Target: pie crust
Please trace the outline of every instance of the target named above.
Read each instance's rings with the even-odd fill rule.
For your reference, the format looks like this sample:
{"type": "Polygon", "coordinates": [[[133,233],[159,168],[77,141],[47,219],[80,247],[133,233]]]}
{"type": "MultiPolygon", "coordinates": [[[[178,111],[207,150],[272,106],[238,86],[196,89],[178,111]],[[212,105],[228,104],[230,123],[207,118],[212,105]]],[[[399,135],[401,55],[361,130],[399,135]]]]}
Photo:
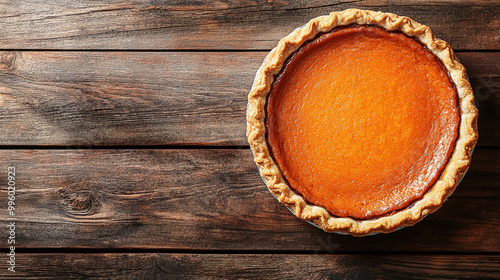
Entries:
{"type": "Polygon", "coordinates": [[[457,60],[449,44],[435,37],[429,27],[420,24],[408,18],[386,13],[355,9],[351,9],[340,12],[333,12],[329,15],[313,19],[304,26],[297,29],[281,40],[278,44],[268,55],[257,73],[249,97],[247,112],[247,137],[261,175],[272,194],[299,218],[313,223],[326,231],[362,236],[381,232],[388,233],[403,227],[412,225],[421,220],[424,216],[437,210],[455,189],[470,163],[472,150],[477,140],[477,119],[478,113],[474,103],[473,91],[467,79],[465,69],[457,60]],[[324,207],[311,204],[305,200],[303,196],[291,189],[274,159],[268,145],[266,135],[266,107],[267,97],[276,76],[281,71],[286,60],[305,43],[336,27],[347,26],[352,24],[378,26],[390,31],[398,31],[417,40],[441,61],[457,91],[460,114],[460,121],[458,134],[452,154],[441,175],[435,183],[422,197],[405,208],[386,215],[365,219],[356,219],[349,217],[341,217],[330,214],[324,207]]]}

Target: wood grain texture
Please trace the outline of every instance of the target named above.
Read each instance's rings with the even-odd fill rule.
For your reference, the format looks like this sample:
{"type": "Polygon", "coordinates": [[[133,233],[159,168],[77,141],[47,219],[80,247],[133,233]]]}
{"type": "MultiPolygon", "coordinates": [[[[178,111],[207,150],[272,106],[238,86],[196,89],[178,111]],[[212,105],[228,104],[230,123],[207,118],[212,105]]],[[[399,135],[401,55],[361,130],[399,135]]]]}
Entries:
{"type": "Polygon", "coordinates": [[[500,27],[497,23],[499,19],[500,9],[498,1],[425,1],[421,0],[387,1],[368,0],[364,1],[307,1],[249,1],[128,1],[116,0],[100,1],[92,0],[69,2],[65,0],[48,1],[38,0],[25,0],[21,6],[18,1],[8,0],[0,4],[0,25],[2,29],[0,36],[0,48],[7,49],[165,49],[269,49],[275,46],[278,40],[306,22],[315,17],[350,8],[360,8],[384,11],[410,17],[419,22],[430,26],[439,37],[450,42],[455,49],[480,50],[500,50],[500,27]]]}
{"type": "MultiPolygon", "coordinates": [[[[246,125],[245,114],[247,98],[255,73],[268,52],[0,52],[0,127],[3,132],[0,136],[0,145],[74,145],[87,146],[110,145],[201,145],[248,145],[245,136],[246,125]]],[[[497,126],[500,119],[500,52],[464,52],[457,55],[466,67],[476,94],[477,104],[480,110],[479,125],[480,133],[479,146],[500,146],[500,131],[497,126]]]]}
{"type": "MultiPolygon", "coordinates": [[[[16,248],[82,248],[206,250],[288,250],[314,252],[500,252],[500,213],[497,209],[499,204],[500,150],[475,150],[473,164],[463,182],[442,208],[416,225],[391,234],[360,238],[326,233],[296,218],[269,193],[259,176],[250,151],[245,149],[103,150],[0,150],[1,171],[10,166],[16,166],[16,188],[17,217],[16,248]]],[[[6,187],[2,187],[0,194],[0,205],[6,205],[6,187]]],[[[0,182],[7,182],[6,172],[0,172],[0,182]]]]}
{"type": "Polygon", "coordinates": [[[0,95],[2,102],[0,109],[0,126],[7,137],[0,141],[1,145],[134,145],[163,144],[245,144],[245,116],[247,93],[251,87],[254,74],[266,53],[138,53],[116,52],[4,52],[0,72],[0,95]]]}
{"type": "Polygon", "coordinates": [[[80,279],[84,278],[101,279],[363,279],[497,279],[500,275],[500,256],[464,255],[319,255],[296,255],[282,254],[264,255],[242,254],[191,254],[141,253],[111,254],[19,254],[15,273],[8,273],[5,261],[0,263],[0,277],[9,277],[9,279],[80,279]]]}

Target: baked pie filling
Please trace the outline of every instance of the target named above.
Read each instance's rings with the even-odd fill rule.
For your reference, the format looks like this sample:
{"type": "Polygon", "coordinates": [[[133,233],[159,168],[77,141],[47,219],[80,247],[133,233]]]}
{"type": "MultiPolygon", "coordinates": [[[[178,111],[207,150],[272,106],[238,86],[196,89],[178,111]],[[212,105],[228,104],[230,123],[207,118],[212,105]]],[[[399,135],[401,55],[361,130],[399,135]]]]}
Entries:
{"type": "Polygon", "coordinates": [[[336,29],[305,44],[288,59],[282,70],[276,77],[267,100],[266,126],[268,143],[274,158],[290,187],[304,196],[307,201],[324,207],[334,216],[367,219],[387,214],[405,207],[421,197],[436,181],[441,174],[452,152],[458,134],[459,112],[457,105],[458,94],[445,69],[436,57],[416,41],[399,32],[389,32],[379,27],[369,26],[351,26],[336,29]]]}

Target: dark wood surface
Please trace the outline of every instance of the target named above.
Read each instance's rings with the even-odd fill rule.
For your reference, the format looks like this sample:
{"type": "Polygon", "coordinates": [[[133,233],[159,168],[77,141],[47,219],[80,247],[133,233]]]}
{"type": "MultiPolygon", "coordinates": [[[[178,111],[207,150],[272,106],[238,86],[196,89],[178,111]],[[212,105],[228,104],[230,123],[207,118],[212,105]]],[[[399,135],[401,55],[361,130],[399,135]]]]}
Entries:
{"type": "Polygon", "coordinates": [[[445,0],[439,1],[417,0],[393,0],[383,1],[373,0],[357,1],[349,0],[269,1],[263,0],[251,1],[247,0],[237,1],[168,1],[90,0],[78,1],[56,0],[48,2],[41,0],[23,0],[22,4],[14,0],[6,0],[0,6],[2,13],[0,21],[3,30],[0,39],[0,44],[3,48],[18,49],[123,49],[142,50],[146,49],[163,50],[167,49],[178,50],[193,49],[214,50],[242,50],[269,49],[274,47],[279,39],[316,16],[351,8],[360,8],[390,12],[410,17],[419,22],[429,25],[438,36],[448,41],[456,50],[496,50],[500,48],[499,34],[498,15],[500,11],[500,2],[493,0],[445,0]]]}
{"type": "Polygon", "coordinates": [[[122,279],[206,278],[305,279],[500,279],[500,269],[500,1],[208,1],[57,1],[25,0],[0,2],[0,198],[1,238],[0,278],[45,279],[117,278],[122,279]],[[451,43],[468,72],[480,112],[479,122],[480,136],[471,167],[459,187],[442,208],[416,225],[393,233],[360,238],[327,233],[297,219],[271,196],[259,176],[245,138],[246,98],[256,71],[267,53],[279,39],[315,16],[354,7],[392,12],[410,17],[431,27],[439,37],[451,43]],[[16,273],[8,272],[7,187],[9,166],[16,166],[16,273]]]}
{"type": "Polygon", "coordinates": [[[500,260],[499,256],[479,255],[457,255],[453,256],[431,255],[399,255],[389,254],[379,255],[361,254],[357,255],[331,254],[312,255],[308,254],[222,254],[151,253],[83,254],[75,255],[44,253],[46,254],[23,254],[19,257],[25,260],[19,267],[20,271],[13,279],[37,275],[37,279],[52,279],[57,276],[61,279],[79,279],[83,278],[102,279],[118,278],[123,279],[200,279],[241,279],[249,278],[256,279],[257,274],[269,279],[422,279],[422,275],[434,279],[476,279],[497,278],[500,271],[498,264],[500,260]]]}

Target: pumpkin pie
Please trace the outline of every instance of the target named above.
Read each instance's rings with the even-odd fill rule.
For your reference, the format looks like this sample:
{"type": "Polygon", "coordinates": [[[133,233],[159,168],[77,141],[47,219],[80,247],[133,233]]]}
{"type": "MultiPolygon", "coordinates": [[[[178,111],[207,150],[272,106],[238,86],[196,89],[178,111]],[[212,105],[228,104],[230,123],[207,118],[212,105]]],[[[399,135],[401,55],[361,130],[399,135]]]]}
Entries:
{"type": "Polygon", "coordinates": [[[470,164],[472,150],[477,140],[477,110],[473,103],[473,93],[463,66],[459,63],[447,43],[435,37],[429,28],[410,19],[392,14],[354,9],[350,9],[314,19],[281,40],[276,48],[271,51],[258,71],[249,96],[247,115],[247,137],[261,175],[272,194],[299,218],[313,223],[328,232],[346,233],[358,236],[381,232],[389,232],[418,222],[426,215],[437,210],[454,190],[470,164]]]}

